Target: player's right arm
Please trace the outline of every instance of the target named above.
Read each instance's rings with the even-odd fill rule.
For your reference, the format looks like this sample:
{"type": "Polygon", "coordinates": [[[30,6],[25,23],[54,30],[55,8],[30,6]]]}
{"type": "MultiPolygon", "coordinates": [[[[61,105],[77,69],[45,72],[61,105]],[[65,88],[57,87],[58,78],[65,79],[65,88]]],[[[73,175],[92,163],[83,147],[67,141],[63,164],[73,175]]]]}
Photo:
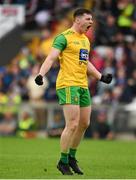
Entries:
{"type": "Polygon", "coordinates": [[[43,76],[49,71],[52,66],[54,62],[59,56],[61,52],[60,50],[53,47],[52,47],[50,52],[47,57],[44,61],[40,69],[39,73],[35,79],[36,84],[41,85],[43,84],[43,76]]]}
{"type": "Polygon", "coordinates": [[[41,85],[43,84],[43,76],[49,71],[53,64],[55,60],[59,57],[60,53],[64,50],[67,44],[66,37],[65,39],[64,35],[61,34],[59,35],[55,38],[53,43],[52,48],[49,54],[43,63],[40,69],[39,73],[35,79],[36,84],[41,85]]]}
{"type": "Polygon", "coordinates": [[[52,47],[50,52],[46,59],[44,61],[40,69],[39,74],[43,76],[49,71],[53,64],[55,60],[59,57],[60,53],[60,50],[52,47]]]}

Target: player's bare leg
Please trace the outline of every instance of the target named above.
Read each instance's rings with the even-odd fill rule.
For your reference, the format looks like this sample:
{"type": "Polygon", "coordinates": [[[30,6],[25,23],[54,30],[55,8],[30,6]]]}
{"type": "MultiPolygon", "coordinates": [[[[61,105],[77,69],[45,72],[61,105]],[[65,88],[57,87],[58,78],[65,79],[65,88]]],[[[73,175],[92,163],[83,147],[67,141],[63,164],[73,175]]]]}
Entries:
{"type": "Polygon", "coordinates": [[[73,137],[73,135],[75,132],[75,130],[78,126],[80,113],[80,109],[78,105],[64,105],[63,108],[64,115],[66,123],[65,127],[62,133],[60,143],[62,153],[63,152],[67,153],[71,144],[71,137],[73,137]]]}
{"type": "Polygon", "coordinates": [[[71,146],[70,147],[74,149],[76,149],[80,143],[81,140],[84,134],[90,123],[91,107],[89,106],[87,107],[81,107],[80,110],[80,117],[78,125],[74,134],[71,142],[71,146]]]}
{"type": "Polygon", "coordinates": [[[74,170],[74,172],[82,175],[83,173],[79,167],[78,168],[77,162],[75,156],[75,154],[74,154],[73,158],[71,155],[73,155],[72,153],[76,153],[76,150],[78,146],[79,145],[82,138],[83,137],[86,130],[89,125],[90,122],[91,108],[89,105],[88,107],[84,107],[80,108],[80,117],[78,125],[72,139],[70,148],[69,163],[70,167],[74,170]]]}
{"type": "Polygon", "coordinates": [[[68,162],[68,151],[70,147],[71,143],[71,138],[74,134],[79,122],[80,114],[80,109],[78,105],[64,105],[63,108],[64,115],[66,123],[65,127],[62,133],[60,141],[61,153],[61,158],[58,164],[58,166],[57,166],[60,171],[64,174],[71,175],[73,174],[70,170],[68,162]]]}

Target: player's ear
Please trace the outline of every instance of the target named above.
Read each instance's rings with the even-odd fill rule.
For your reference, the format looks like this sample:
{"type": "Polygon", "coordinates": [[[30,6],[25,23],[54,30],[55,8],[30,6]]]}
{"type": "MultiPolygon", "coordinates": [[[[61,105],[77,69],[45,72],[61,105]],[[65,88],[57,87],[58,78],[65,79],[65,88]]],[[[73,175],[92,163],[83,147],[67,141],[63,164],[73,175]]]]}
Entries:
{"type": "Polygon", "coordinates": [[[76,17],[75,20],[76,23],[79,23],[80,21],[80,17],[76,17]]]}

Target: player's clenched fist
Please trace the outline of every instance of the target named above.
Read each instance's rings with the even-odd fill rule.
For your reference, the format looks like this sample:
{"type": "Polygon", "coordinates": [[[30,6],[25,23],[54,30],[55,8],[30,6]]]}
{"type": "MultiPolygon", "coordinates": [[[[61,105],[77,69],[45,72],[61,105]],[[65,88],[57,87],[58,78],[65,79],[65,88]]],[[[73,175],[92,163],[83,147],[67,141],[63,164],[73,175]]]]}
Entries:
{"type": "Polygon", "coordinates": [[[43,76],[41,75],[37,75],[35,79],[35,83],[38,85],[43,85],[43,76]]]}
{"type": "Polygon", "coordinates": [[[107,84],[111,83],[112,79],[112,74],[105,74],[107,75],[102,75],[100,81],[101,81],[107,84]]]}

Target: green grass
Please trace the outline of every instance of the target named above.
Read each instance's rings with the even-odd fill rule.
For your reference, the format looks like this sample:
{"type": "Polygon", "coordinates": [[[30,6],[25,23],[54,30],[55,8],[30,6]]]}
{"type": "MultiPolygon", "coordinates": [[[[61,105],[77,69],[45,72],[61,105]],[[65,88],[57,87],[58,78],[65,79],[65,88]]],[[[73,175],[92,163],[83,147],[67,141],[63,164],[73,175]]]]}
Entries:
{"type": "Polygon", "coordinates": [[[31,139],[9,138],[0,138],[0,178],[6,179],[10,178],[11,179],[39,179],[37,178],[46,179],[62,179],[67,178],[76,179],[80,178],[81,179],[93,178],[94,179],[105,178],[109,179],[110,178],[118,178],[122,179],[136,178],[136,142],[122,141],[101,141],[87,140],[83,140],[77,153],[78,160],[80,165],[84,171],[85,175],[81,176],[77,175],[71,176],[65,176],[61,175],[59,171],[56,168],[56,164],[59,158],[59,139],[31,139]]]}

